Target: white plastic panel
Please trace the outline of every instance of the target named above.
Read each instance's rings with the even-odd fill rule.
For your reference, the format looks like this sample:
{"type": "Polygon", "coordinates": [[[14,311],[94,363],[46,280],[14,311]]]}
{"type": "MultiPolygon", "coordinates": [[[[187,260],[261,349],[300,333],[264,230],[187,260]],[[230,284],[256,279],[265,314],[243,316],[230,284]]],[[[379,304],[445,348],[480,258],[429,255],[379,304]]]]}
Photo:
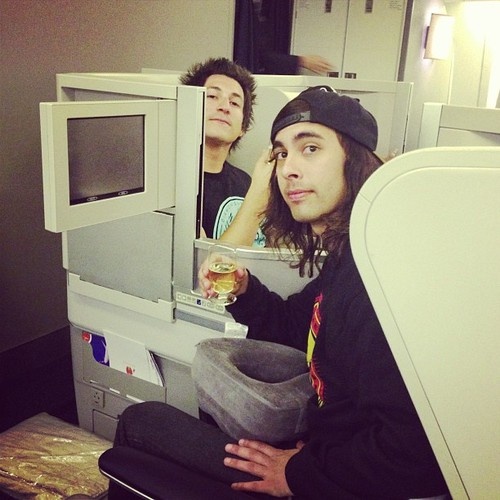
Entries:
{"type": "Polygon", "coordinates": [[[419,140],[419,148],[424,148],[438,146],[442,147],[465,146],[475,146],[479,147],[494,146],[500,146],[500,109],[445,105],[440,103],[424,103],[419,140]]]}
{"type": "Polygon", "coordinates": [[[81,90],[87,90],[98,93],[111,93],[122,98],[132,95],[152,98],[175,99],[177,94],[178,74],[161,74],[123,73],[66,73],[57,75],[57,101],[78,100],[74,98],[73,94],[76,89],[81,90]]]}
{"type": "Polygon", "coordinates": [[[407,153],[386,164],[368,180],[357,198],[351,220],[351,239],[354,256],[371,299],[454,498],[493,498],[500,490],[500,477],[498,473],[498,451],[500,447],[500,401],[498,397],[500,340],[500,270],[499,247],[500,223],[500,148],[433,148],[407,153]]]}
{"type": "Polygon", "coordinates": [[[362,105],[373,114],[377,121],[379,133],[377,152],[384,159],[404,152],[407,132],[407,124],[413,84],[408,82],[400,82],[380,81],[334,78],[315,76],[256,75],[257,89],[257,97],[254,109],[255,124],[244,136],[238,148],[231,153],[230,161],[235,165],[251,173],[255,164],[263,149],[269,145],[271,125],[274,119],[282,107],[302,91],[311,86],[328,85],[340,93],[359,100],[362,105]]]}
{"type": "MultiPolygon", "coordinates": [[[[176,102],[165,100],[141,100],[136,101],[40,103],[40,110],[42,145],[43,177],[45,228],[51,231],[58,232],[138,214],[175,205],[175,148],[172,147],[176,132],[176,102]],[[98,118],[113,119],[123,118],[128,119],[135,117],[141,120],[133,125],[142,136],[134,138],[124,135],[116,139],[127,142],[137,139],[138,149],[143,148],[138,154],[139,160],[133,159],[140,170],[142,161],[142,191],[130,193],[128,184],[124,183],[122,188],[118,188],[113,197],[89,196],[85,195],[88,201],[76,204],[72,200],[72,179],[70,179],[70,168],[68,136],[68,124],[72,120],[98,118]],[[163,182],[159,183],[160,175],[163,182]]],[[[118,156],[125,145],[122,142],[113,146],[118,156]]],[[[99,166],[101,174],[106,173],[107,165],[104,163],[99,166]]],[[[96,176],[95,189],[99,188],[99,176],[96,176]]],[[[94,153],[90,144],[88,156],[94,153]]],[[[113,177],[120,179],[122,172],[113,177]]]]}

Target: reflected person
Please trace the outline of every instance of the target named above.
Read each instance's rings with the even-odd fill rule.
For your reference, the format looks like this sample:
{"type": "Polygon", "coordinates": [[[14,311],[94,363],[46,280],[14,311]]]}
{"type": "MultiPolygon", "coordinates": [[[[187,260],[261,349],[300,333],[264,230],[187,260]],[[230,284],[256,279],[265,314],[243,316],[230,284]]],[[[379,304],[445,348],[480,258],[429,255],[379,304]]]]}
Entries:
{"type": "MultiPolygon", "coordinates": [[[[253,122],[253,108],[256,96],[256,83],[251,73],[244,68],[225,58],[211,58],[204,62],[194,64],[179,78],[182,84],[206,87],[205,147],[204,160],[202,229],[205,237],[217,239],[221,238],[236,216],[251,185],[251,177],[244,171],[230,164],[227,160],[230,151],[236,147],[253,122]]],[[[246,211],[240,217],[239,228],[233,228],[232,242],[236,244],[264,246],[264,237],[259,228],[261,217],[254,215],[255,211],[247,210],[252,203],[248,202],[246,211]]],[[[267,184],[267,178],[263,181],[267,184]]]]}

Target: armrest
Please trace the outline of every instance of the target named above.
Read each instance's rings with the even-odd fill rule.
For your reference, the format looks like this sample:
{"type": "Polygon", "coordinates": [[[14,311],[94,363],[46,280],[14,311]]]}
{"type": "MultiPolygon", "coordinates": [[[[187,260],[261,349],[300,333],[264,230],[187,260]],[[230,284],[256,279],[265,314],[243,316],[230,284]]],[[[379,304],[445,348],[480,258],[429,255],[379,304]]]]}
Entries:
{"type": "Polygon", "coordinates": [[[209,498],[216,498],[222,500],[242,500],[252,498],[248,495],[232,490],[230,486],[189,470],[184,467],[133,448],[125,447],[114,447],[105,451],[99,458],[99,468],[101,473],[120,486],[142,498],[158,500],[205,500],[209,498]]]}

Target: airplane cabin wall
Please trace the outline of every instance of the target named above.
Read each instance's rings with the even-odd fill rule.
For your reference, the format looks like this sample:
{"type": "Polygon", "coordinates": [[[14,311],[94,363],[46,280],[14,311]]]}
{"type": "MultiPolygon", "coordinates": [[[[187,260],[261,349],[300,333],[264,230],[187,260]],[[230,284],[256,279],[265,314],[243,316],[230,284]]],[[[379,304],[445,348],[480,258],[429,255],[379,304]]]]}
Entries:
{"type": "Polygon", "coordinates": [[[465,106],[494,107],[498,94],[499,81],[495,81],[495,66],[497,76],[499,74],[500,62],[498,31],[492,21],[497,19],[500,12],[500,1],[426,0],[413,1],[410,29],[408,36],[408,49],[402,80],[414,82],[414,88],[408,126],[407,151],[418,148],[419,133],[424,102],[434,102],[465,106]],[[429,24],[432,13],[453,15],[455,19],[452,50],[448,60],[433,60],[423,59],[426,29],[429,24]],[[486,29],[486,20],[490,20],[490,30],[486,29]]]}
{"type": "Polygon", "coordinates": [[[498,23],[500,19],[500,1],[496,0],[462,2],[446,0],[447,13],[455,17],[453,52],[453,69],[450,93],[450,104],[484,107],[500,107],[496,102],[500,95],[500,32],[498,28],[498,23]]]}
{"type": "Polygon", "coordinates": [[[42,337],[67,325],[66,282],[61,255],[61,237],[45,231],[43,217],[41,153],[40,148],[39,101],[56,101],[56,74],[68,72],[139,72],[144,67],[184,70],[191,64],[211,56],[232,57],[232,44],[234,17],[234,0],[151,0],[145,1],[91,0],[84,2],[76,0],[1,0],[0,30],[1,36],[0,67],[2,113],[0,122],[0,305],[0,353],[42,337]]]}
{"type": "Polygon", "coordinates": [[[326,4],[321,0],[296,0],[296,14],[292,38],[292,53],[297,54],[317,53],[329,59],[341,75],[347,72],[353,72],[362,79],[399,80],[414,83],[406,147],[407,151],[417,148],[422,111],[424,102],[436,102],[462,105],[494,107],[498,98],[500,58],[495,52],[500,45],[498,31],[491,20],[497,19],[500,11],[500,1],[422,0],[376,1],[372,3],[373,12],[365,12],[370,4],[357,0],[341,0],[334,2],[330,13],[325,12],[326,4]],[[432,13],[449,14],[455,16],[454,39],[452,56],[447,60],[429,60],[423,58],[426,32],[432,13]],[[403,35],[404,16],[403,11],[406,6],[411,15],[410,21],[403,35]],[[400,59],[396,50],[403,48],[403,55],[400,59]],[[394,72],[394,64],[400,62],[399,71],[394,72]],[[491,28],[485,30],[489,19],[491,28]]]}
{"type": "Polygon", "coordinates": [[[424,102],[436,102],[447,103],[449,96],[449,87],[451,76],[452,65],[451,61],[443,60],[436,61],[423,58],[425,46],[426,28],[429,23],[432,13],[446,14],[446,9],[442,0],[413,1],[409,28],[406,61],[402,71],[402,81],[413,82],[412,102],[408,120],[406,151],[416,149],[418,145],[420,126],[424,102]]]}

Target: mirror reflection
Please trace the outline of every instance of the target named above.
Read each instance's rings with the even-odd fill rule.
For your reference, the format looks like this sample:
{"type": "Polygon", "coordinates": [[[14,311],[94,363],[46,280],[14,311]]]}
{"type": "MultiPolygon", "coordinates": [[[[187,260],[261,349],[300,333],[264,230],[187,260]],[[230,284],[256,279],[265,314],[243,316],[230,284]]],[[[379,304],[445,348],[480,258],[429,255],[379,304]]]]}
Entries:
{"type": "MultiPolygon", "coordinates": [[[[240,210],[251,184],[251,177],[247,172],[231,164],[228,160],[229,153],[237,147],[241,139],[253,123],[254,106],[256,94],[256,83],[251,73],[246,69],[225,58],[211,58],[203,62],[196,63],[179,79],[182,84],[206,87],[205,124],[204,136],[202,226],[201,237],[221,239],[245,246],[264,246],[264,239],[259,226],[264,206],[257,206],[258,202],[252,198],[252,206],[246,206],[244,210],[240,210]],[[237,227],[232,226],[229,235],[227,231],[237,216],[237,227]]],[[[265,204],[265,193],[261,195],[256,193],[265,204]]],[[[258,178],[257,183],[262,186],[265,183],[258,178]]],[[[254,184],[252,193],[257,189],[254,184]]]]}

